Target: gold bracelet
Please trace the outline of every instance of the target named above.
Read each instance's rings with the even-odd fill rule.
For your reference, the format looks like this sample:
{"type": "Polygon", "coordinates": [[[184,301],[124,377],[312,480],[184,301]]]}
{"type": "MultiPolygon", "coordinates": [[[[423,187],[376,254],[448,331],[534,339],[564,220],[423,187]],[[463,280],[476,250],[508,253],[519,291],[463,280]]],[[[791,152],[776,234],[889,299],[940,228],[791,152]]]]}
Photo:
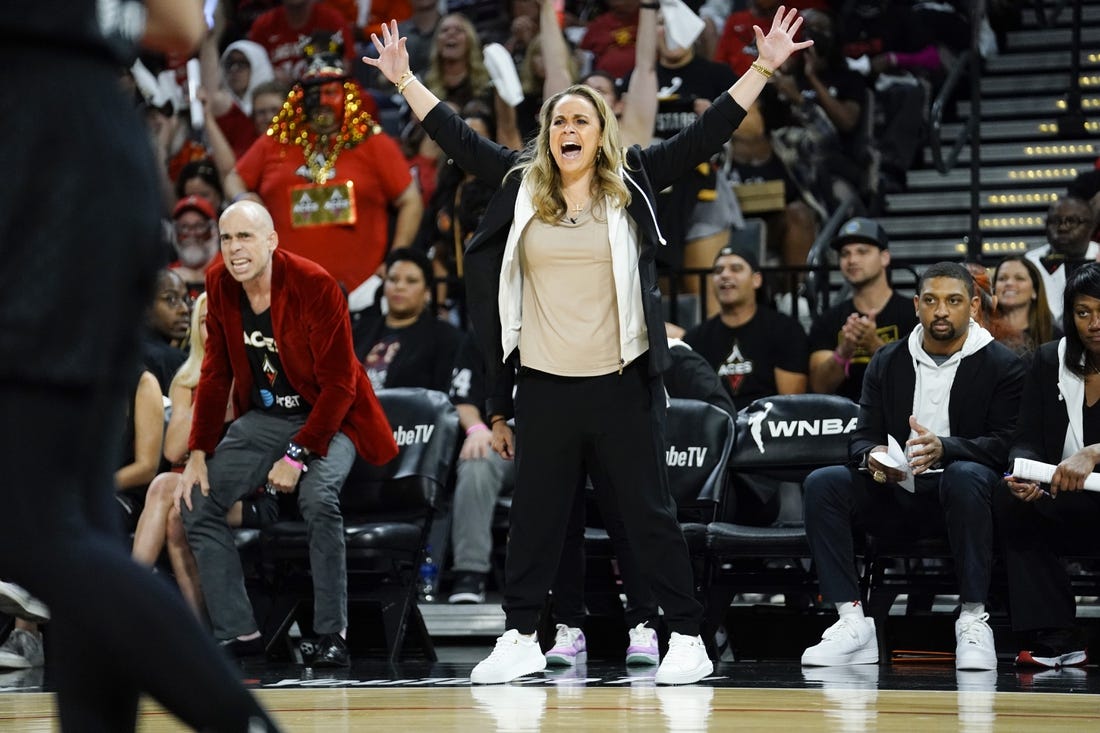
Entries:
{"type": "Polygon", "coordinates": [[[774,71],[767,68],[758,62],[753,62],[750,68],[756,71],[766,78],[772,78],[774,71]]]}
{"type": "Polygon", "coordinates": [[[408,71],[407,76],[403,75],[397,86],[397,90],[398,94],[403,94],[407,86],[411,83],[416,80],[416,76],[408,71]]]}

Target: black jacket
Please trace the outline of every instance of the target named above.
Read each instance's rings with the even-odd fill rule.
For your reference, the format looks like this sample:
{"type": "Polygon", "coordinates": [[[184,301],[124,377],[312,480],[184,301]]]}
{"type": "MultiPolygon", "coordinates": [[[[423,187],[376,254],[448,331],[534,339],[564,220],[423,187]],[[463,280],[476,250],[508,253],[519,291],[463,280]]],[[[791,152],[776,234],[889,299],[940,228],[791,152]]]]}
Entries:
{"type": "MultiPolygon", "coordinates": [[[[438,104],[424,117],[423,128],[462,169],[469,171],[499,189],[489,204],[479,227],[471,239],[465,257],[465,274],[470,322],[486,358],[487,384],[499,385],[506,355],[511,361],[515,354],[502,354],[501,327],[497,296],[504,252],[521,180],[518,173],[508,174],[521,154],[478,136],[448,105],[438,104]]],[[[655,218],[656,194],[718,151],[745,117],[745,111],[727,94],[721,95],[699,119],[672,138],[643,149],[634,145],[626,151],[626,172],[638,187],[628,185],[632,197],[625,213],[636,223],[641,247],[639,271],[646,325],[649,335],[649,369],[652,376],[660,375],[670,364],[655,262],[656,251],[662,240],[655,218]]],[[[512,415],[511,397],[498,397],[508,391],[494,388],[490,400],[490,414],[512,415]]]]}
{"type": "Polygon", "coordinates": [[[1058,341],[1053,341],[1040,346],[1033,357],[1027,374],[1020,406],[1020,416],[1017,433],[1010,454],[1011,461],[1018,457],[1056,464],[1061,463],[1069,422],[1066,403],[1059,390],[1059,376],[1058,341]]]}
{"type": "MultiPolygon", "coordinates": [[[[1009,449],[1016,427],[1025,370],[1022,361],[1002,344],[994,341],[961,360],[950,391],[949,413],[950,437],[940,436],[944,447],[943,466],[958,460],[975,461],[1001,472],[1007,465],[1009,449]]],[[[916,377],[907,339],[885,345],[874,355],[865,374],[857,426],[850,439],[849,455],[853,465],[862,463],[865,455],[875,446],[886,444],[889,433],[903,446],[910,433],[909,418],[913,410],[916,377]]]]}

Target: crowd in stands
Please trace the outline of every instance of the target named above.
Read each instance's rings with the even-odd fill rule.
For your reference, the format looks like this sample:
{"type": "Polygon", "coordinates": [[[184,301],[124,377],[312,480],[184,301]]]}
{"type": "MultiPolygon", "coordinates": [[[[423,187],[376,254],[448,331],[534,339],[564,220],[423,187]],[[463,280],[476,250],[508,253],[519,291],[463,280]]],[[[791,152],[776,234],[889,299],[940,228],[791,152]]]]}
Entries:
{"type": "MultiPolygon", "coordinates": [[[[377,1],[363,18],[356,3],[333,0],[224,0],[216,5],[199,58],[202,78],[188,79],[187,59],[147,56],[124,74],[145,114],[165,201],[164,260],[142,333],[144,372],[135,376],[125,456],[119,456],[119,501],[135,531],[133,557],[151,566],[166,547],[173,574],[197,614],[207,613],[226,649],[244,655],[260,649],[227,528],[269,524],[278,513],[269,478],[241,467],[228,452],[210,471],[231,487],[192,497],[198,510],[181,518],[174,476],[195,467],[189,433],[211,449],[241,412],[230,400],[231,379],[240,380],[223,314],[208,315],[207,273],[234,239],[259,226],[247,207],[222,215],[235,201],[263,204],[292,269],[308,258],[334,278],[346,303],[327,302],[310,320],[345,315],[354,363],[374,388],[421,387],[449,393],[463,428],[451,514],[450,602],[482,602],[493,581],[493,520],[498,498],[511,484],[511,463],[492,449],[491,400],[504,387],[487,383],[484,356],[465,328],[464,251],[494,191],[447,157],[408,113],[393,86],[359,57],[377,54],[369,39],[392,16],[406,37],[412,72],[481,136],[518,150],[535,134],[541,102],[579,80],[598,90],[619,117],[626,145],[669,138],[698,118],[758,58],[752,25],[768,28],[778,0],[681,2],[618,0],[556,4],[549,0],[377,1]],[[225,361],[216,390],[198,386],[202,354],[225,361]],[[199,399],[204,399],[202,426],[190,431],[199,399]],[[209,356],[208,317],[218,340],[209,356]]],[[[667,241],[660,264],[671,277],[682,269],[708,269],[714,309],[699,322],[666,325],[674,362],[664,377],[669,395],[704,399],[731,414],[766,396],[812,392],[842,395],[862,405],[849,464],[815,473],[806,483],[806,522],[825,602],[836,603],[841,618],[802,663],[826,665],[878,661],[874,629],[859,607],[850,543],[853,520],[915,535],[946,530],[960,573],[959,664],[987,668],[996,662],[986,608],[994,517],[1017,528],[1006,541],[1015,628],[1030,635],[1022,660],[1050,666],[1084,661],[1069,594],[1053,548],[1059,527],[1081,545],[1100,511],[1095,495],[1075,492],[1100,460],[1100,419],[1091,414],[1100,392],[1100,276],[1096,182],[1087,175],[1049,207],[1045,246],[988,268],[940,264],[925,272],[913,294],[891,287],[889,236],[874,217],[885,193],[904,190],[907,172],[918,162],[930,96],[969,33],[942,31],[961,14],[898,0],[799,1],[812,47],[771,72],[766,89],[722,152],[658,195],[655,217],[667,241]],[[762,298],[762,264],[800,265],[828,214],[850,197],[857,212],[831,240],[845,293],[806,328],[762,298]],[[768,245],[762,250],[730,238],[744,223],[739,187],[781,180],[779,197],[764,209],[768,245]],[[900,438],[915,458],[916,492],[897,489],[884,501],[876,484],[901,482],[899,466],[878,462],[886,434],[900,438]],[[1049,492],[1023,479],[1001,483],[1011,454],[1061,464],[1049,492]],[[1026,599],[1041,596],[1059,600],[1054,610],[1026,599]],[[1075,493],[1069,501],[1047,498],[1058,491],[1075,493]]],[[[657,663],[656,603],[630,559],[619,558],[628,595],[633,662],[657,663]]],[[[555,583],[555,662],[569,664],[583,648],[583,599],[572,571],[555,583]]],[[[319,581],[316,629],[323,641],[319,664],[347,664],[339,569],[330,576],[319,581]]],[[[310,467],[310,495],[300,510],[329,524],[353,454],[350,444],[310,467]]],[[[0,648],[0,665],[42,664],[36,612],[0,648]]],[[[574,516],[561,567],[577,568],[575,533],[584,516],[574,516]]],[[[241,427],[279,444],[293,432],[250,424],[241,427]]],[[[289,409],[283,417],[297,430],[310,413],[289,409]]],[[[328,547],[314,562],[343,562],[328,547]]],[[[609,531],[617,526],[613,510],[603,508],[609,531]]],[[[621,555],[630,549],[611,531],[621,555]]]]}

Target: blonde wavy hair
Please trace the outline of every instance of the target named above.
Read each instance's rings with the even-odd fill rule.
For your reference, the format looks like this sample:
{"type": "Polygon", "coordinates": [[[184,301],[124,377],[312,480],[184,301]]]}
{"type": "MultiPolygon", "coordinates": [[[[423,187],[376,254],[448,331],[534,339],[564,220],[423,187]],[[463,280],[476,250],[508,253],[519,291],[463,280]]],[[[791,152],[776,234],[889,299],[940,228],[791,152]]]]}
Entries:
{"type": "Polygon", "coordinates": [[[440,58],[439,29],[445,21],[452,19],[457,20],[462,27],[467,39],[466,61],[467,75],[472,90],[472,94],[475,98],[483,96],[489,88],[490,76],[485,66],[481,42],[474,26],[466,16],[460,13],[451,13],[442,17],[433,38],[429,66],[424,83],[438,98],[446,100],[449,96],[442,75],[442,64],[440,58]]]}
{"type": "Polygon", "coordinates": [[[606,199],[608,205],[621,208],[629,204],[631,196],[620,171],[626,165],[621,135],[615,115],[602,96],[592,88],[583,84],[575,84],[544,101],[539,114],[540,125],[537,137],[526,146],[517,164],[509,173],[518,172],[523,176],[530,188],[537,218],[548,224],[556,223],[568,212],[562,189],[561,174],[550,150],[550,126],[556,106],[565,96],[577,96],[587,100],[595,108],[600,124],[600,146],[597,154],[591,192],[594,201],[606,199]]]}
{"type": "Polygon", "coordinates": [[[191,310],[189,339],[190,343],[190,350],[187,358],[177,371],[172,380],[173,385],[177,384],[193,390],[198,385],[202,362],[205,354],[205,340],[202,335],[201,317],[206,308],[207,293],[203,292],[196,299],[191,310]]]}

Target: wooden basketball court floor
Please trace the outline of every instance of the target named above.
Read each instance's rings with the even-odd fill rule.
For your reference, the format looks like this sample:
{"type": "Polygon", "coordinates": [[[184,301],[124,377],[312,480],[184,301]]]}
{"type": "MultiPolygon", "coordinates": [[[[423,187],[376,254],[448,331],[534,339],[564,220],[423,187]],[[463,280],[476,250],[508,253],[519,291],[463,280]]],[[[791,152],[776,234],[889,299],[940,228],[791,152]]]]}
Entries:
{"type": "MultiPolygon", "coordinates": [[[[370,661],[333,673],[280,664],[241,669],[245,680],[283,727],[292,732],[408,731],[482,731],[493,733],[604,731],[918,731],[924,730],[988,733],[999,731],[1100,731],[1100,672],[1094,668],[1022,673],[1004,662],[996,673],[957,673],[950,664],[864,666],[815,670],[800,668],[797,662],[721,662],[712,677],[694,686],[656,687],[652,680],[653,668],[630,669],[606,662],[537,675],[507,685],[471,687],[468,678],[473,661],[402,664],[397,668],[370,661]]],[[[53,731],[58,729],[52,695],[42,690],[40,669],[37,679],[0,678],[0,728],[4,731],[53,731]]],[[[143,704],[139,730],[152,732],[185,730],[167,713],[148,700],[143,704]]]]}

